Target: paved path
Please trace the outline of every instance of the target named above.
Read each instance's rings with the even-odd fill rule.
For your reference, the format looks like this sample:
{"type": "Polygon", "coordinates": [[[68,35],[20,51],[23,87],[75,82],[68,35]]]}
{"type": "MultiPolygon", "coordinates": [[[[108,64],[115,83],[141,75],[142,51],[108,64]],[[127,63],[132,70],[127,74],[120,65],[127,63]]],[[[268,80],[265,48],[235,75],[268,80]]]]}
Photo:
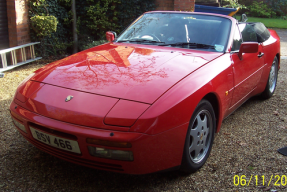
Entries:
{"type": "Polygon", "coordinates": [[[287,59],[287,29],[275,29],[278,34],[280,38],[281,44],[281,57],[284,57],[282,58],[287,59]]]}

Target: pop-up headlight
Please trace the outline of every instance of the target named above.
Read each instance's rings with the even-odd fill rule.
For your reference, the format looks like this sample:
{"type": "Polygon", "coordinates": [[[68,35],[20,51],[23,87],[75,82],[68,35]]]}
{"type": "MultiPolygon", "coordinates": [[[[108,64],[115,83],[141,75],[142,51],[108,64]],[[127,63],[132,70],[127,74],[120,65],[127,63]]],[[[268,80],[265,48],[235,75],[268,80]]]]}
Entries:
{"type": "Polygon", "coordinates": [[[150,105],[148,104],[141,103],[132,101],[124,100],[119,100],[117,103],[106,116],[104,120],[104,123],[110,125],[121,126],[128,127],[132,126],[135,122],[140,116],[150,105]]]}

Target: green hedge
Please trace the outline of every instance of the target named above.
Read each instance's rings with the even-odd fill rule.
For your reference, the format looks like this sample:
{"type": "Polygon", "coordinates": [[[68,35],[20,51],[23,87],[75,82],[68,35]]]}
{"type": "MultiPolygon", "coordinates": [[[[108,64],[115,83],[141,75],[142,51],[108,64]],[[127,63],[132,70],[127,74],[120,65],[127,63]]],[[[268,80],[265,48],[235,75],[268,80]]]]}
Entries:
{"type": "Polygon", "coordinates": [[[248,15],[256,17],[269,18],[270,18],[276,14],[272,9],[273,8],[269,8],[267,4],[266,4],[262,1],[258,3],[259,2],[254,1],[252,5],[248,6],[248,12],[246,12],[247,14],[248,15]]]}
{"type": "MultiPolygon", "coordinates": [[[[250,7],[254,6],[254,2],[258,3],[263,2],[263,4],[270,10],[269,12],[271,17],[276,18],[282,18],[287,16],[287,0],[251,0],[253,1],[247,0],[238,0],[239,3],[244,5],[247,6],[247,9],[241,10],[240,13],[249,12],[249,15],[246,16],[256,16],[257,13],[253,14],[252,12],[254,11],[250,11],[250,7]]],[[[262,9],[263,8],[259,6],[257,11],[255,12],[262,12],[258,14],[261,14],[265,11],[262,9]]],[[[266,17],[266,16],[267,15],[263,16],[266,17]]],[[[226,0],[222,0],[224,1],[226,0]]]]}

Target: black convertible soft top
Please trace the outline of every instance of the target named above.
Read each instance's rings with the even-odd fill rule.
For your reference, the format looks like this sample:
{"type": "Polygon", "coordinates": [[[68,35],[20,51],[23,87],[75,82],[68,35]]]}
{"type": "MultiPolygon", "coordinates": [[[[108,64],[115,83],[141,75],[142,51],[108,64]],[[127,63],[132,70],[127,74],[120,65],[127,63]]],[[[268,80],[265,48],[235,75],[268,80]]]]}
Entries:
{"type": "Polygon", "coordinates": [[[270,34],[270,33],[268,29],[266,28],[264,24],[260,22],[255,22],[257,23],[247,23],[250,24],[252,26],[253,26],[254,29],[257,35],[258,42],[261,43],[267,40],[268,38],[269,40],[270,34]]]}

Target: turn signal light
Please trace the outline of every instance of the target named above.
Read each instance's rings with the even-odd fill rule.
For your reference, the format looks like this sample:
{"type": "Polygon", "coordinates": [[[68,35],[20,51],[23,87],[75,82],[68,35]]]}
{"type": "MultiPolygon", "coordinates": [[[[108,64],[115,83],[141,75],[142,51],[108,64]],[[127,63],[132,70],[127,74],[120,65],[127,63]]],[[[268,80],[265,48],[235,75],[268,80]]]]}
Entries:
{"type": "Polygon", "coordinates": [[[132,144],[128,142],[119,142],[113,141],[101,140],[97,139],[87,138],[86,141],[87,143],[96,145],[107,146],[111,147],[126,148],[131,148],[132,146],[132,144]]]}
{"type": "Polygon", "coordinates": [[[21,123],[16,120],[12,117],[12,119],[16,127],[17,127],[26,133],[27,133],[25,126],[21,123]]]}

